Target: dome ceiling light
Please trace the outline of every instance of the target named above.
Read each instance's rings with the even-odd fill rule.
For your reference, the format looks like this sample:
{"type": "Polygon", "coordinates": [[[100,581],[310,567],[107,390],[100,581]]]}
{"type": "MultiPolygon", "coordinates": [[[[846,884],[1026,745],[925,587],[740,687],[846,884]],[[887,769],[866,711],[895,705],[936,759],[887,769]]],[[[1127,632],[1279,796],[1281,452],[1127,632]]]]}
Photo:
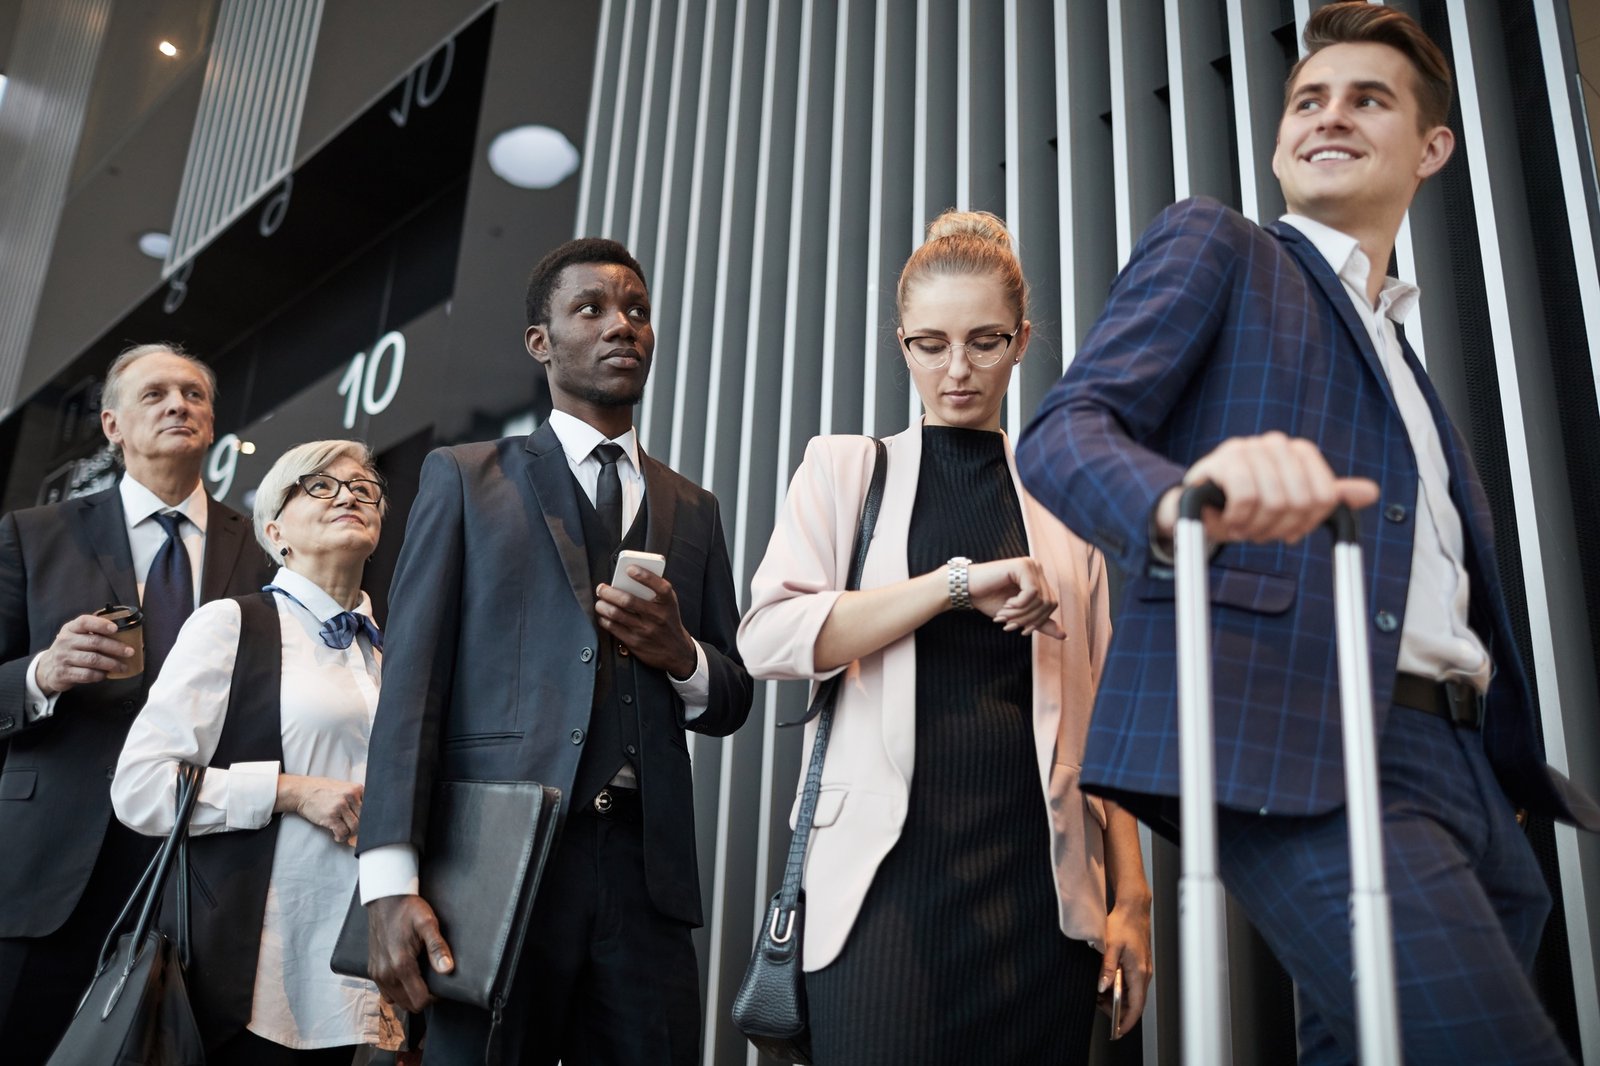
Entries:
{"type": "Polygon", "coordinates": [[[559,131],[543,125],[523,125],[505,131],[495,137],[488,149],[488,159],[491,170],[502,179],[519,188],[544,189],[554,187],[578,170],[580,159],[578,149],[559,131]]]}

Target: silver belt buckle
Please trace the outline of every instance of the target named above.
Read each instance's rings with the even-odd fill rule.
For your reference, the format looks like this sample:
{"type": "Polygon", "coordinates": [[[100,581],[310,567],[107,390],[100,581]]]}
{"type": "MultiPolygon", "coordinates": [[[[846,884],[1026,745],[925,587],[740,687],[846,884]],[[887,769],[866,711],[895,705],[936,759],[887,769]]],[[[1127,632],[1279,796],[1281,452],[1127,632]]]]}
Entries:
{"type": "Polygon", "coordinates": [[[602,814],[607,814],[614,806],[614,799],[608,788],[603,788],[595,796],[593,802],[593,807],[596,812],[602,814]]]}

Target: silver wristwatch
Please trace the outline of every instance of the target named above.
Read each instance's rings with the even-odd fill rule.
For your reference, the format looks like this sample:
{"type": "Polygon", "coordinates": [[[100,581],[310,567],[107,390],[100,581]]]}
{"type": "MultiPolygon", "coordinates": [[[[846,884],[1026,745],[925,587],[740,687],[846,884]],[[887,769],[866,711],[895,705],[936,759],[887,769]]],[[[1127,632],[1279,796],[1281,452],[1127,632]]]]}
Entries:
{"type": "Polygon", "coordinates": [[[967,610],[973,607],[970,595],[968,580],[968,569],[972,562],[968,557],[956,556],[947,561],[947,585],[951,608],[957,610],[967,610]]]}

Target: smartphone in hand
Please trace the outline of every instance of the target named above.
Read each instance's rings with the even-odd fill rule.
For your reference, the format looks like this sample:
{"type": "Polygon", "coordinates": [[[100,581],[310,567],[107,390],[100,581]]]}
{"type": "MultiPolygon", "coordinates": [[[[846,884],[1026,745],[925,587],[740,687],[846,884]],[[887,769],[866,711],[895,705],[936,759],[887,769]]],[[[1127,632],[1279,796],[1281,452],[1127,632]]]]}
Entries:
{"type": "Polygon", "coordinates": [[[628,550],[623,550],[619,555],[615,570],[610,582],[611,586],[648,601],[652,601],[657,597],[654,591],[628,575],[628,567],[637,566],[659,576],[665,571],[665,556],[656,553],[628,550]]]}
{"type": "Polygon", "coordinates": [[[1111,1031],[1114,1040],[1122,1035],[1123,977],[1120,966],[1115,972],[1112,992],[1111,1015],[1111,1031]]]}

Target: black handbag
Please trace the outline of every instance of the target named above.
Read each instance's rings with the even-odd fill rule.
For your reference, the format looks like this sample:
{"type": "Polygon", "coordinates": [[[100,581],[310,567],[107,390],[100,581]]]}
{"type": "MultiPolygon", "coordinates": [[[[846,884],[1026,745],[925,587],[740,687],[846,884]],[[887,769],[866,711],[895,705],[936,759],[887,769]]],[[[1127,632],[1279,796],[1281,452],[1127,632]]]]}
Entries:
{"type": "Polygon", "coordinates": [[[187,847],[188,825],[205,771],[204,767],[179,766],[175,826],[150,863],[106,938],[94,977],[67,1030],[48,1062],[48,1066],[205,1066],[203,1042],[191,1008],[183,976],[188,954],[188,888],[187,847]],[[177,870],[177,943],[165,936],[155,925],[166,881],[175,866],[177,870]],[[138,914],[131,932],[121,931],[133,915],[138,914]]]}
{"type": "MultiPolygon", "coordinates": [[[[802,722],[818,719],[803,791],[780,889],[771,899],[763,926],[732,1008],[733,1025],[763,1054],[783,1062],[811,1063],[811,1042],[801,957],[805,904],[802,882],[806,850],[818,800],[827,744],[842,674],[836,674],[820,685],[802,722]]],[[[874,438],[875,459],[873,472],[860,517],[846,589],[857,590],[881,505],[886,475],[886,447],[874,438]]]]}

